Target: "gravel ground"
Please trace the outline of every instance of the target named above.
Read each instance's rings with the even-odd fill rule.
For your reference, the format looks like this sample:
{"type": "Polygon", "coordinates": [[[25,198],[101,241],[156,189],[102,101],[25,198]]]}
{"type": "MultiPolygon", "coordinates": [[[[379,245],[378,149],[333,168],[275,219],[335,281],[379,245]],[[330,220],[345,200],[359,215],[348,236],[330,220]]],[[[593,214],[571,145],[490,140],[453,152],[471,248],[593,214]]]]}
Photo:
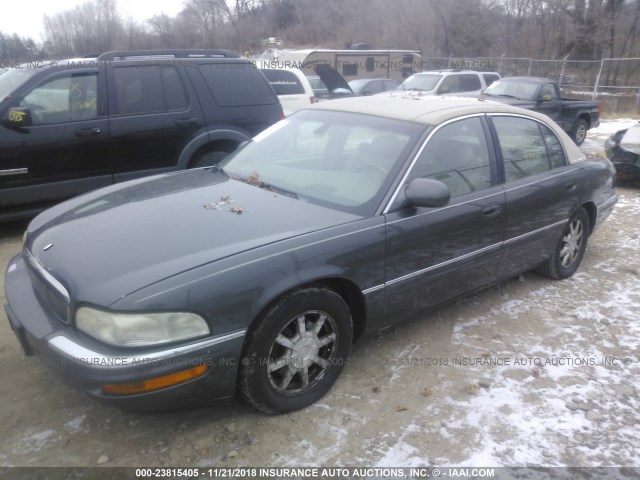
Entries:
{"type": "MultiPolygon", "coordinates": [[[[267,417],[238,402],[222,403],[209,408],[150,415],[125,413],[97,402],[56,378],[38,358],[25,358],[4,317],[0,321],[0,466],[294,466],[311,465],[334,466],[502,466],[640,466],[640,188],[634,184],[619,188],[620,200],[611,218],[591,238],[583,264],[573,279],[557,282],[530,273],[455,302],[381,333],[368,335],[354,347],[351,361],[330,393],[305,411],[279,416],[267,417]]],[[[19,250],[25,222],[0,226],[0,263],[4,265],[19,250]]],[[[593,156],[601,153],[601,143],[593,139],[586,147],[593,156]]]]}

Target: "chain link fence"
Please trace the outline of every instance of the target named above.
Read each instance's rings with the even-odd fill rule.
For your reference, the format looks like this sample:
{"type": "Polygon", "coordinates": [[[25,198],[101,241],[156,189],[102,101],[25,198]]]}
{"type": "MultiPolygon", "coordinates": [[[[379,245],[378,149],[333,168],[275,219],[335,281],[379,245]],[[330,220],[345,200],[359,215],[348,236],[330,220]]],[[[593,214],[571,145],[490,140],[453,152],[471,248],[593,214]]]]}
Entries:
{"type": "Polygon", "coordinates": [[[424,70],[451,69],[465,69],[485,71],[497,71],[503,76],[530,76],[551,78],[557,81],[565,94],[577,98],[601,100],[605,112],[621,114],[640,114],[640,58],[606,58],[599,60],[573,60],[568,57],[553,60],[525,58],[493,57],[459,58],[460,57],[423,57],[424,70]]]}

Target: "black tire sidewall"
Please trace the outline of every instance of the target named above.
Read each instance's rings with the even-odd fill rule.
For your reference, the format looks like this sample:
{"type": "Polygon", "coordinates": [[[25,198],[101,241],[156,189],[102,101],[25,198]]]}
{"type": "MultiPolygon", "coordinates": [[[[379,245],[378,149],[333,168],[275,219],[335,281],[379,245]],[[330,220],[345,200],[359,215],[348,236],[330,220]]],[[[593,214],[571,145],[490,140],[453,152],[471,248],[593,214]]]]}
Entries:
{"type": "Polygon", "coordinates": [[[242,391],[252,404],[265,413],[283,413],[300,409],[312,404],[326,393],[336,381],[346,363],[352,340],[353,332],[351,316],[348,307],[338,294],[330,290],[322,288],[312,288],[297,291],[286,296],[265,312],[256,322],[243,356],[240,375],[242,391]],[[276,337],[286,325],[299,314],[311,310],[317,310],[325,312],[333,318],[337,332],[337,349],[321,379],[307,391],[296,395],[285,395],[276,391],[269,381],[267,371],[269,354],[276,337]]]}

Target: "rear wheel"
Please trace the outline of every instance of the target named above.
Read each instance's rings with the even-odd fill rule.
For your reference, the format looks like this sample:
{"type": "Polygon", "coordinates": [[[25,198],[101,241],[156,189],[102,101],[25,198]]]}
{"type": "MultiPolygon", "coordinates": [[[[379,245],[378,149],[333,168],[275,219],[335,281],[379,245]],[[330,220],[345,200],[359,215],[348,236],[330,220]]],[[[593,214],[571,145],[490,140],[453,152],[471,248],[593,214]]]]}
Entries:
{"type": "Polygon", "coordinates": [[[268,309],[257,321],[254,328],[249,333],[239,377],[240,387],[243,396],[258,409],[268,414],[283,413],[304,408],[322,397],[334,384],[346,362],[352,339],[352,322],[350,312],[344,301],[337,293],[322,287],[310,287],[287,294],[268,309]]]}
{"type": "Polygon", "coordinates": [[[588,125],[586,121],[582,119],[577,119],[572,129],[571,136],[575,143],[579,146],[583,143],[586,138],[588,129],[588,125]]]}
{"type": "Polygon", "coordinates": [[[539,271],[546,276],[555,279],[564,279],[573,275],[579,266],[584,255],[586,248],[590,225],[588,215],[584,208],[580,208],[571,218],[567,224],[552,256],[544,264],[539,267],[539,271]]]}

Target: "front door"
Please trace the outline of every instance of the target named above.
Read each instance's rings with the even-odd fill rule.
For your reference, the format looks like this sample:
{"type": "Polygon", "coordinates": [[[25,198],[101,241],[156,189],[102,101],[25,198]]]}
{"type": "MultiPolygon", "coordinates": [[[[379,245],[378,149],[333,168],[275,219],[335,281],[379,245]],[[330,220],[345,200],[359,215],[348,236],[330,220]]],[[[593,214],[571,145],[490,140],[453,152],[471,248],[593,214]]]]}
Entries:
{"type": "Polygon", "coordinates": [[[3,173],[0,177],[0,206],[8,209],[14,206],[43,205],[112,183],[107,147],[109,138],[108,121],[103,114],[99,75],[97,71],[76,70],[72,72],[56,73],[46,78],[27,93],[15,99],[8,107],[3,116],[8,116],[10,107],[20,107],[29,111],[30,120],[26,126],[15,128],[0,127],[2,134],[2,148],[0,152],[0,163],[3,173]]]}
{"type": "Polygon", "coordinates": [[[387,259],[385,284],[387,297],[386,320],[392,321],[418,309],[434,305],[465,292],[470,291],[500,278],[500,268],[506,219],[505,194],[498,180],[494,153],[487,139],[488,128],[484,116],[473,116],[445,124],[433,133],[410,171],[405,183],[414,178],[428,177],[443,181],[451,191],[450,205],[440,208],[402,208],[386,214],[387,232],[387,259]]]}

